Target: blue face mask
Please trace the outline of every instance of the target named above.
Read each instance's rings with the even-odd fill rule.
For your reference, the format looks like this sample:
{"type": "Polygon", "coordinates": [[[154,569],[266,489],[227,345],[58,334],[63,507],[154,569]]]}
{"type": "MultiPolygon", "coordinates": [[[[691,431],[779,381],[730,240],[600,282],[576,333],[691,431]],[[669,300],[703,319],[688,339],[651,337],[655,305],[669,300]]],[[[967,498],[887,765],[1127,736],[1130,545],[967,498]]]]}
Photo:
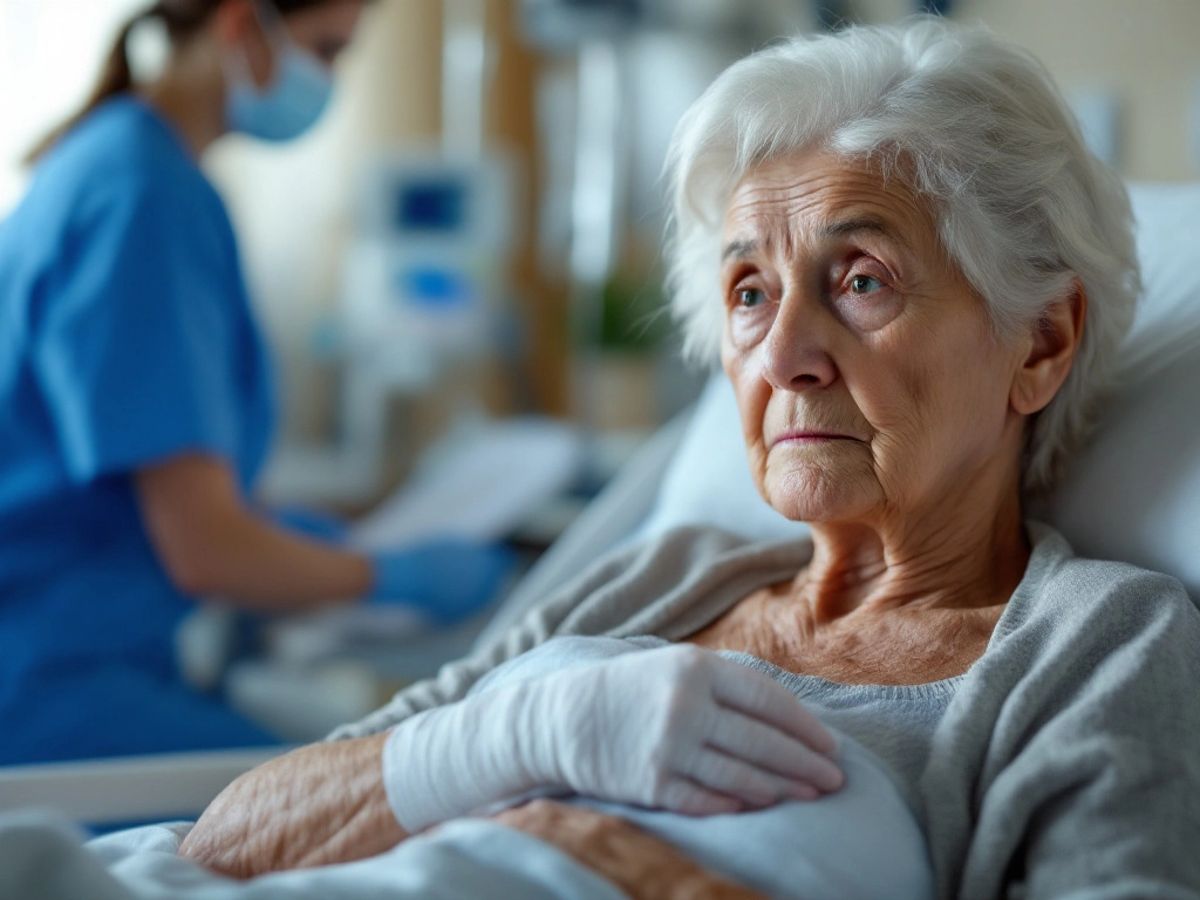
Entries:
{"type": "Polygon", "coordinates": [[[287,33],[282,21],[278,20],[265,27],[274,49],[275,71],[272,83],[262,90],[255,86],[244,59],[238,57],[228,80],[226,110],[227,124],[233,130],[268,142],[286,142],[300,137],[319,121],[332,99],[334,87],[332,74],[319,61],[296,45],[287,33]]]}

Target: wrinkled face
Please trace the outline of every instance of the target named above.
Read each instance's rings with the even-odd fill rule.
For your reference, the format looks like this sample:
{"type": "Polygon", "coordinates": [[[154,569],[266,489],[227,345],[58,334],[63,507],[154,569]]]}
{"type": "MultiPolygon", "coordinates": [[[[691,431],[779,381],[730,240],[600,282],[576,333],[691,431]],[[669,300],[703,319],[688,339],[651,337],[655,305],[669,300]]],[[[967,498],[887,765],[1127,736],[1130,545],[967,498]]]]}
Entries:
{"type": "Polygon", "coordinates": [[[913,515],[953,500],[962,487],[997,466],[1013,468],[1020,444],[1011,437],[1021,429],[1007,398],[1022,355],[993,336],[985,306],[940,247],[931,210],[899,182],[886,182],[858,163],[813,150],[769,162],[750,172],[734,191],[725,219],[721,284],[726,316],[721,360],[736,392],[753,477],[766,501],[790,519],[826,522],[866,521],[882,515],[913,515]]]}

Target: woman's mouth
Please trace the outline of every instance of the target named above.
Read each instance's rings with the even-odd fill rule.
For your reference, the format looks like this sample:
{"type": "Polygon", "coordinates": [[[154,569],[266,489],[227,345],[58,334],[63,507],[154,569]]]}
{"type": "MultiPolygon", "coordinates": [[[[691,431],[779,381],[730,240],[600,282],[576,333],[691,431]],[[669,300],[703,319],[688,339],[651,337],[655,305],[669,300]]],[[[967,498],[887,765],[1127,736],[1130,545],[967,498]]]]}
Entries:
{"type": "Polygon", "coordinates": [[[773,441],[772,446],[776,446],[784,444],[814,444],[827,443],[835,441],[854,441],[858,439],[848,435],[834,432],[818,431],[794,431],[782,434],[773,441]]]}

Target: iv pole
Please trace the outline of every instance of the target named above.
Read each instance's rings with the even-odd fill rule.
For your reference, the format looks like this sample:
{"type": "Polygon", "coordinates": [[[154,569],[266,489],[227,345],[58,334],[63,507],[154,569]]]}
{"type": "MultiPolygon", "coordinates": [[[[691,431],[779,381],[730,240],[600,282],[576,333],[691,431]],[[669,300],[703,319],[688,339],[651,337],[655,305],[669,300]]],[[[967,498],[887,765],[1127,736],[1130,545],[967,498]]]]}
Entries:
{"type": "Polygon", "coordinates": [[[603,37],[584,42],[579,49],[577,69],[577,104],[573,193],[571,209],[570,292],[574,354],[571,374],[571,396],[573,412],[580,426],[583,450],[582,479],[584,491],[594,487],[599,477],[596,454],[599,348],[603,325],[605,287],[614,272],[618,255],[617,244],[622,207],[625,160],[623,153],[625,145],[621,133],[623,86],[620,54],[615,39],[603,37]]]}
{"type": "Polygon", "coordinates": [[[616,267],[628,163],[622,127],[626,116],[622,37],[639,13],[636,0],[524,0],[521,8],[525,31],[530,40],[545,49],[574,56],[574,125],[568,268],[570,284],[569,337],[572,349],[569,379],[570,410],[580,430],[582,453],[580,487],[586,492],[596,489],[601,479],[597,458],[597,377],[599,346],[603,325],[605,289],[616,267]]]}

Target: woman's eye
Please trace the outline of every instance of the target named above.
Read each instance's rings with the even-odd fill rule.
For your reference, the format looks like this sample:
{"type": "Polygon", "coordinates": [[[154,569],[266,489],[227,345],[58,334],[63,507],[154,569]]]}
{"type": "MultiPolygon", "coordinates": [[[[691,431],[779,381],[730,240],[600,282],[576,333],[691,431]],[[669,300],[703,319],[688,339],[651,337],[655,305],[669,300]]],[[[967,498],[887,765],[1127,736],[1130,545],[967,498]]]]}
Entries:
{"type": "Polygon", "coordinates": [[[852,277],[849,284],[850,289],[853,293],[860,294],[866,294],[882,288],[883,286],[882,282],[878,279],[868,275],[859,274],[852,277]]]}
{"type": "Polygon", "coordinates": [[[737,299],[740,306],[744,308],[752,308],[761,304],[765,298],[763,292],[756,288],[742,288],[737,291],[737,299]]]}

